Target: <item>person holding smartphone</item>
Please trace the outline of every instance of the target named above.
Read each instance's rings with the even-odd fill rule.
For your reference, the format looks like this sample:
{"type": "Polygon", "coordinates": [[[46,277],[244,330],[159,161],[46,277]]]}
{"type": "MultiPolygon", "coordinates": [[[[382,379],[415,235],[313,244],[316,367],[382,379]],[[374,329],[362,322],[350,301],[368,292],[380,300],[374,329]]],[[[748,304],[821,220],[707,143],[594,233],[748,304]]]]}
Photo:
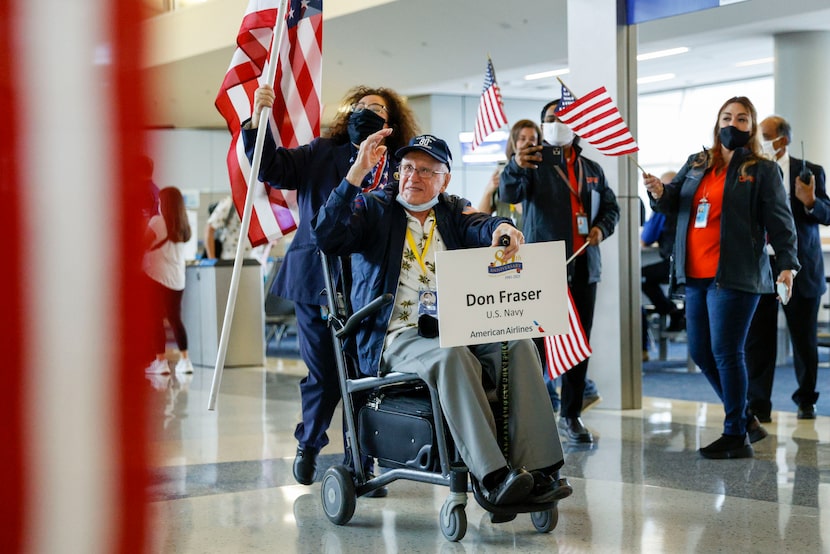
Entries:
{"type": "MultiPolygon", "coordinates": [[[[520,231],[522,228],[522,204],[513,204],[501,201],[499,194],[500,175],[506,165],[506,161],[500,162],[489,181],[478,207],[479,211],[493,215],[510,218],[520,231]]],[[[541,129],[534,121],[527,119],[522,119],[513,124],[505,149],[505,157],[508,161],[517,150],[525,147],[541,144],[541,129]]]]}
{"type": "MultiPolygon", "coordinates": [[[[524,232],[526,242],[565,241],[568,258],[587,244],[585,248],[568,267],[568,285],[586,335],[590,339],[598,283],[600,279],[601,267],[599,244],[614,232],[620,216],[619,206],[599,164],[582,156],[578,138],[556,115],[559,99],[544,105],[541,113],[543,144],[526,146],[517,150],[508,162],[500,178],[499,193],[502,201],[513,203],[522,202],[524,207],[524,232]]],[[[561,411],[558,427],[571,442],[593,443],[593,436],[581,419],[588,363],[585,359],[562,376],[561,411]]]]}

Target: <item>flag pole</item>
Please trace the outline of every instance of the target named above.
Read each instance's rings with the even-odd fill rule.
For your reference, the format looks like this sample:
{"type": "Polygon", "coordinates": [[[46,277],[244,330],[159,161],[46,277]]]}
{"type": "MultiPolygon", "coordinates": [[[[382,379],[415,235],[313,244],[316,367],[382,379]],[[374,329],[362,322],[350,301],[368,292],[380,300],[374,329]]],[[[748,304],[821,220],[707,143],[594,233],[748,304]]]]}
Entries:
{"type": "MultiPolygon", "coordinates": [[[[243,259],[244,246],[247,238],[251,220],[254,196],[251,189],[258,183],[258,176],[264,142],[271,108],[264,108],[260,114],[254,152],[248,180],[248,186],[239,235],[226,307],[212,383],[208,403],[208,410],[215,410],[218,393],[221,382],[238,291],[243,259]]],[[[265,82],[270,84],[274,84],[280,47],[286,25],[287,0],[281,0],[278,10],[273,35],[273,40],[269,60],[269,64],[265,82]]]]}
{"type": "MultiPolygon", "coordinates": [[[[568,90],[568,91],[575,100],[578,99],[571,89],[565,84],[558,75],[556,78],[564,88],[568,90]]],[[[639,164],[632,154],[626,154],[632,162],[633,161],[643,174],[648,174],[639,164]]]]}
{"type": "Polygon", "coordinates": [[[566,266],[571,262],[583,251],[589,246],[589,242],[586,241],[583,245],[566,260],[566,266]]]}

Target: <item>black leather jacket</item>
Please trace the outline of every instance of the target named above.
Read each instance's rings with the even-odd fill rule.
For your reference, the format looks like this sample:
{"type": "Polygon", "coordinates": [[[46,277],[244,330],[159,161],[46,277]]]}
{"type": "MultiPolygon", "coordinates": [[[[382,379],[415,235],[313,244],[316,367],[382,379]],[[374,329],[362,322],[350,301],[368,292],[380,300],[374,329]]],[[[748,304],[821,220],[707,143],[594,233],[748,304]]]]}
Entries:
{"type": "MultiPolygon", "coordinates": [[[[775,279],[780,271],[801,269],[797,257],[797,240],[792,216],[779,170],[775,163],[761,158],[741,171],[741,166],[752,156],[747,148],[735,149],[725,180],[720,232],[720,257],[715,279],[718,286],[757,294],[774,292],[775,279]],[[776,268],[771,268],[765,249],[767,239],[776,252],[776,268]]],[[[675,270],[678,284],[685,283],[686,244],[687,232],[692,216],[694,195],[706,171],[705,159],[709,152],[701,152],[691,156],[671,183],[666,186],[660,200],[651,199],[652,208],[667,214],[677,213],[677,231],[675,239],[675,270]]]]}

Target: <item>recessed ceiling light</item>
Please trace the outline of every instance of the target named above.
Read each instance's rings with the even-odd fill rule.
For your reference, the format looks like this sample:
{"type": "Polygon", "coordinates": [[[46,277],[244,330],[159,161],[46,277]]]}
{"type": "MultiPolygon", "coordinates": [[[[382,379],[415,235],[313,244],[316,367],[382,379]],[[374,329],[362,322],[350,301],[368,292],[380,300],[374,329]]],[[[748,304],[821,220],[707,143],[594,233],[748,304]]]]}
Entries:
{"type": "Polygon", "coordinates": [[[529,74],[524,77],[524,80],[535,80],[564,75],[569,73],[569,69],[567,68],[537,73],[529,74]]]}
{"type": "Polygon", "coordinates": [[[647,53],[637,55],[637,61],[641,61],[648,60],[670,56],[681,54],[689,51],[689,47],[679,47],[647,53]]]}
{"type": "Polygon", "coordinates": [[[642,77],[637,79],[637,84],[642,84],[653,83],[668,80],[675,79],[676,75],[672,73],[665,73],[646,77],[642,77]]]}
{"type": "Polygon", "coordinates": [[[744,67],[765,64],[774,62],[774,57],[765,57],[767,58],[762,58],[751,60],[744,61],[736,63],[734,67],[744,67]]]}

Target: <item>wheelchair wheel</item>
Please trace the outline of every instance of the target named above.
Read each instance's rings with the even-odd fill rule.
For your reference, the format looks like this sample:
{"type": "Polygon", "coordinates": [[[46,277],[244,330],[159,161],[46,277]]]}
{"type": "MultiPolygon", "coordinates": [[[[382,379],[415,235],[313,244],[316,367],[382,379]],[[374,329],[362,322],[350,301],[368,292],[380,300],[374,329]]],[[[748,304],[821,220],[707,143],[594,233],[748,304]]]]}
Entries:
{"type": "Polygon", "coordinates": [[[541,533],[547,533],[553,530],[558,523],[558,518],[559,516],[558,505],[548,510],[531,513],[531,520],[536,530],[541,533]]]}
{"type": "Polygon", "coordinates": [[[446,539],[453,542],[460,541],[465,536],[467,528],[467,519],[464,505],[455,504],[449,512],[447,510],[447,504],[442,506],[439,517],[441,530],[446,539]]]}
{"type": "Polygon", "coordinates": [[[325,473],[321,485],[321,498],[324,511],[329,520],[336,525],[344,525],[350,521],[355,512],[357,499],[353,480],[350,472],[344,466],[332,466],[325,473]]]}

